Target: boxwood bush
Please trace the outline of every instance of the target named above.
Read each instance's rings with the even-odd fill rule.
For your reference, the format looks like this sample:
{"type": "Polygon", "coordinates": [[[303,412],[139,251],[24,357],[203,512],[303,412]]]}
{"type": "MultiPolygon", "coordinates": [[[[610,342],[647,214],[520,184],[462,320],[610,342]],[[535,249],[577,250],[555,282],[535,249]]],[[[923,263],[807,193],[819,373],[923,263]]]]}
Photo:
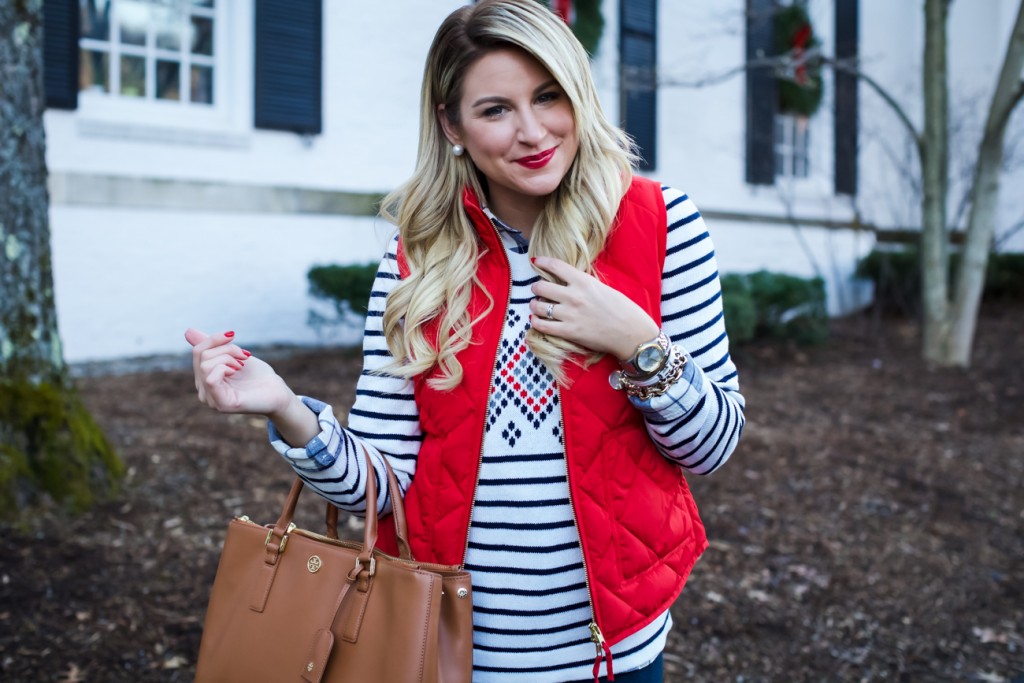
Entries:
{"type": "Polygon", "coordinates": [[[761,270],[747,274],[731,274],[721,277],[724,314],[730,339],[733,344],[740,344],[762,338],[791,339],[803,344],[819,344],[827,338],[828,332],[824,283],[821,278],[804,278],[761,270]]]}
{"type": "MultiPolygon", "coordinates": [[[[916,248],[875,249],[857,263],[856,276],[873,280],[875,287],[875,305],[888,312],[916,315],[920,311],[921,291],[921,270],[919,253],[916,248]]],[[[983,293],[984,299],[1024,300],[1024,253],[994,253],[989,256],[983,293]]],[[[957,272],[960,256],[957,252],[950,257],[950,276],[957,272]]]]}
{"type": "MultiPolygon", "coordinates": [[[[803,343],[819,343],[827,337],[827,321],[823,280],[819,278],[809,279],[765,271],[726,275],[721,278],[724,312],[731,343],[740,344],[764,337],[790,339],[803,343]]],[[[308,277],[311,296],[332,302],[336,318],[332,319],[310,310],[309,321],[316,328],[343,323],[354,315],[365,315],[377,265],[371,263],[345,266],[335,265],[315,266],[308,271],[308,277]]]]}

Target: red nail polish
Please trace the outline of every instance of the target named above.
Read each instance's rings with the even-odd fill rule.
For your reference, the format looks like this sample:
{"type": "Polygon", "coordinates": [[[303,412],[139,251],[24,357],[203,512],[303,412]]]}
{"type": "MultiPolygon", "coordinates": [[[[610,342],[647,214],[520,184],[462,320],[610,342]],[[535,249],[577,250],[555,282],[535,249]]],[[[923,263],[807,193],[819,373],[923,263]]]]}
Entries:
{"type": "Polygon", "coordinates": [[[535,263],[536,261],[536,257],[530,257],[531,263],[535,263]]]}
{"type": "Polygon", "coordinates": [[[228,331],[224,333],[224,336],[231,338],[235,335],[235,332],[233,331],[228,331]]]}
{"type": "Polygon", "coordinates": [[[243,350],[244,355],[248,358],[249,357],[252,355],[249,351],[245,350],[243,350]]]}

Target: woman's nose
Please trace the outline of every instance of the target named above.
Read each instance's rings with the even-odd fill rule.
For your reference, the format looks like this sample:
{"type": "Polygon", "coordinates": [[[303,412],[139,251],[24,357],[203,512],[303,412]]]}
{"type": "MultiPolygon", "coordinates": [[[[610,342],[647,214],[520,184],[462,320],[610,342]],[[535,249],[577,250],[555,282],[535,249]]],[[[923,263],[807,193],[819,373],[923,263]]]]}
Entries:
{"type": "Polygon", "coordinates": [[[526,110],[520,115],[517,139],[520,142],[527,145],[535,145],[542,141],[545,135],[545,129],[539,118],[531,110],[526,110]]]}

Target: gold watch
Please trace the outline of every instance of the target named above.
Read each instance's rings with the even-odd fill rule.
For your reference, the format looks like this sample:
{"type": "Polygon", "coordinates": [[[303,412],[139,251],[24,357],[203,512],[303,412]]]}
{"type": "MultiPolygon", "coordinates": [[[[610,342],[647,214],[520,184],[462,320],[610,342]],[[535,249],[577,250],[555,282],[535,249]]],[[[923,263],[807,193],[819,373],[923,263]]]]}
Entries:
{"type": "Polygon", "coordinates": [[[671,343],[666,334],[660,331],[656,338],[639,344],[632,355],[627,359],[620,362],[623,374],[628,378],[634,380],[644,380],[654,376],[664,367],[669,357],[671,343]]]}

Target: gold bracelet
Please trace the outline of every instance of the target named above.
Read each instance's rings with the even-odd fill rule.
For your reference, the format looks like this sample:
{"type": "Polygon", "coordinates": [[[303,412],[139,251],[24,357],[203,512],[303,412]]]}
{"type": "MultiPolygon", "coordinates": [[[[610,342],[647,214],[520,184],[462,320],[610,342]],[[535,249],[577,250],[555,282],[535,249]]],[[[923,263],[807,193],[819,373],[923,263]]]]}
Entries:
{"type": "Polygon", "coordinates": [[[613,371],[609,377],[609,382],[614,390],[624,390],[627,394],[640,400],[647,400],[653,397],[662,395],[681,378],[687,359],[678,346],[673,346],[670,351],[669,359],[661,371],[662,374],[654,384],[646,385],[637,384],[620,371],[613,371]]]}

